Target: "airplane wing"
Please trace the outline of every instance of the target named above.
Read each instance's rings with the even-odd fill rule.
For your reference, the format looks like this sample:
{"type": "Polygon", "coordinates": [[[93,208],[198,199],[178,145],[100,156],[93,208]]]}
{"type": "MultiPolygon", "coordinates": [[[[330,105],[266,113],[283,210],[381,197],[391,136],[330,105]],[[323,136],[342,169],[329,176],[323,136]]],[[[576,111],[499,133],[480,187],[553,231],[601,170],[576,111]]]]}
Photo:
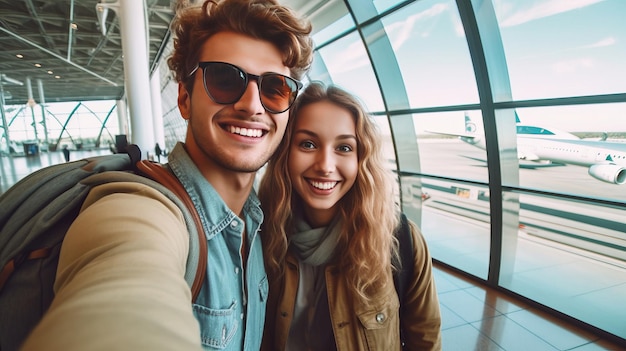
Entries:
{"type": "Polygon", "coordinates": [[[452,133],[436,131],[425,130],[425,132],[433,134],[444,135],[448,136],[452,136],[462,138],[472,139],[477,138],[477,135],[474,133],[471,134],[467,133],[462,134],[458,133],[452,133]]]}
{"type": "MultiPolygon", "coordinates": [[[[542,161],[540,162],[523,160],[519,160],[519,168],[526,169],[533,169],[542,168],[555,167],[566,166],[562,163],[550,162],[546,162],[542,161]]],[[[468,159],[484,163],[485,167],[487,163],[486,159],[482,159],[468,156],[460,155],[461,156],[468,159]]]]}
{"type": "Polygon", "coordinates": [[[519,167],[525,169],[533,169],[542,168],[557,167],[564,166],[567,165],[563,163],[551,162],[544,162],[542,161],[540,162],[524,160],[519,160],[519,167]]]}

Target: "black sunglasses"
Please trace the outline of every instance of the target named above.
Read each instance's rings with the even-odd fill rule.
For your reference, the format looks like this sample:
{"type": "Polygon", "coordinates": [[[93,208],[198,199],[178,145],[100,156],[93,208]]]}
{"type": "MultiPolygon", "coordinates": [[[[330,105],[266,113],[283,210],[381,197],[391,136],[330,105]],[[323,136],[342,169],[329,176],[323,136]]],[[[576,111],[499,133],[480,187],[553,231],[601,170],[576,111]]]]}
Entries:
{"type": "Polygon", "coordinates": [[[284,112],[288,110],[294,102],[299,91],[303,87],[302,83],[290,77],[281,74],[270,72],[259,75],[254,75],[246,72],[237,66],[223,62],[200,62],[189,75],[190,78],[199,68],[203,70],[203,81],[206,93],[215,103],[222,104],[232,104],[238,101],[244,93],[250,80],[257,80],[261,104],[268,112],[276,114],[284,112]]]}

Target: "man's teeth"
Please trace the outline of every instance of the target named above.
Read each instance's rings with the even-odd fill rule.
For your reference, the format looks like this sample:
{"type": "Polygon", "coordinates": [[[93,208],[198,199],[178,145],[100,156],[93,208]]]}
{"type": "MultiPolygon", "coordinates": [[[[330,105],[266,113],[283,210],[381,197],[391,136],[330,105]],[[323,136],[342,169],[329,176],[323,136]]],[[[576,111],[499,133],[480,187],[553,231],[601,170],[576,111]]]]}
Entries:
{"type": "Polygon", "coordinates": [[[229,132],[235,134],[237,134],[248,137],[261,137],[263,132],[259,129],[253,129],[243,128],[232,126],[229,127],[229,132]]]}
{"type": "Polygon", "coordinates": [[[310,184],[316,188],[318,188],[324,190],[328,190],[334,188],[337,184],[339,182],[323,182],[311,181],[310,184]]]}

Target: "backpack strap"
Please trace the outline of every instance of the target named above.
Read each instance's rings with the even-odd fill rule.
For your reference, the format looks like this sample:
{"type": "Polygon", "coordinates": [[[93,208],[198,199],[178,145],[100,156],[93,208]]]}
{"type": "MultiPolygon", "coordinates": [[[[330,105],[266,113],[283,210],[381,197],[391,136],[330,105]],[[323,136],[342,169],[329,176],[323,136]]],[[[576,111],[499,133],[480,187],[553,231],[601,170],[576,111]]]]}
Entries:
{"type": "MultiPolygon", "coordinates": [[[[398,241],[398,245],[400,260],[398,263],[394,255],[393,266],[399,268],[394,271],[393,277],[394,283],[400,304],[400,312],[401,316],[405,312],[402,307],[405,297],[407,284],[413,273],[413,262],[414,258],[413,245],[413,238],[406,214],[401,213],[400,224],[393,233],[398,241]]],[[[400,320],[400,335],[401,343],[404,348],[404,334],[402,326],[402,320],[400,320]]]]}
{"type": "Polygon", "coordinates": [[[139,172],[149,178],[153,179],[167,188],[179,197],[179,198],[187,208],[196,226],[196,235],[190,233],[191,244],[190,244],[187,269],[193,276],[193,283],[191,287],[193,301],[195,301],[202,287],[207,267],[207,243],[204,232],[202,223],[198,213],[190,197],[182,185],[175,176],[160,164],[146,160],[141,160],[135,163],[139,172]],[[194,268],[195,261],[197,261],[197,265],[195,265],[195,272],[189,268],[194,268]]]}
{"type": "Polygon", "coordinates": [[[135,171],[137,171],[137,163],[141,161],[142,155],[142,153],[138,145],[134,144],[128,144],[126,148],[126,152],[130,158],[131,164],[135,171]]]}
{"type": "Polygon", "coordinates": [[[401,213],[401,219],[400,226],[395,229],[394,234],[398,241],[400,260],[399,264],[395,261],[394,266],[400,268],[394,272],[394,282],[401,306],[406,292],[406,287],[408,280],[412,276],[414,252],[413,251],[413,240],[407,217],[404,213],[401,213]]]}

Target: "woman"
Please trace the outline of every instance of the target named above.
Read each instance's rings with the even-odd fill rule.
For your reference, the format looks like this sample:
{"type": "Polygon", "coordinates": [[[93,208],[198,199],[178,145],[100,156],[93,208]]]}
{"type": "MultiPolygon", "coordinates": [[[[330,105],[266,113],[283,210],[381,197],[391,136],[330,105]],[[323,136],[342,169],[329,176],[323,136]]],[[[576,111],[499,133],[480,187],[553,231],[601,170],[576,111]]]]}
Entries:
{"type": "Polygon", "coordinates": [[[414,258],[413,276],[409,281],[402,306],[403,315],[400,319],[400,304],[392,279],[392,257],[398,255],[397,243],[393,233],[399,222],[400,212],[394,201],[392,173],[385,167],[381,151],[381,139],[375,125],[356,98],[335,86],[326,87],[314,82],[308,86],[292,107],[286,133],[275,155],[269,162],[259,188],[259,195],[265,215],[262,238],[270,288],[263,347],[268,350],[401,350],[400,326],[405,334],[406,350],[441,350],[439,307],[431,267],[431,259],[424,240],[416,226],[411,224],[414,258]]]}

